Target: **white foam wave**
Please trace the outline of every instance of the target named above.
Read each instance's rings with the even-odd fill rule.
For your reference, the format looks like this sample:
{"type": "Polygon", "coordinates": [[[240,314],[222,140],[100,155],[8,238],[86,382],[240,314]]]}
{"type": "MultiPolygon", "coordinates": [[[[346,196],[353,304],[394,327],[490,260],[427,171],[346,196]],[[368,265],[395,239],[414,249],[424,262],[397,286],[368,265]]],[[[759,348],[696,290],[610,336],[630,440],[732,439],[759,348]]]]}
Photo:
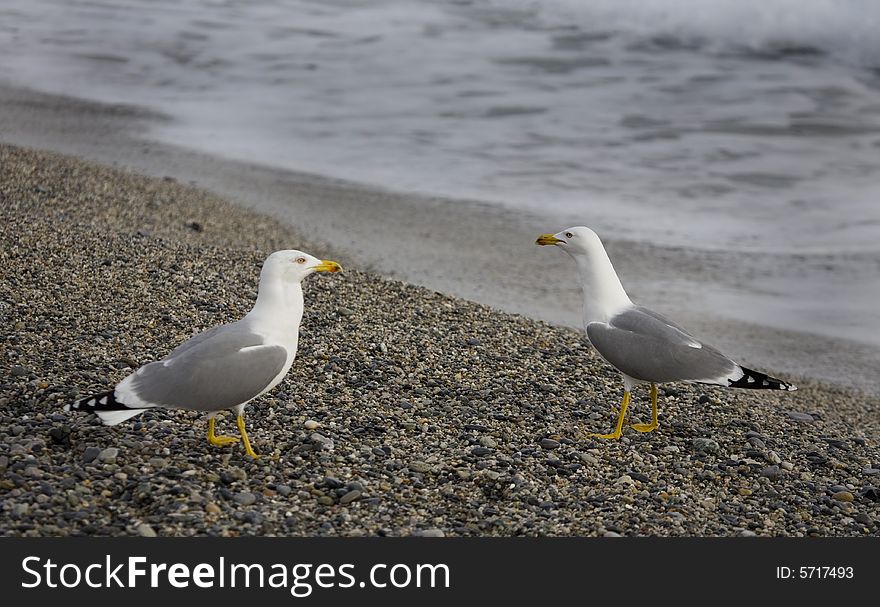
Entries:
{"type": "Polygon", "coordinates": [[[543,22],[552,25],[576,25],[585,30],[626,32],[649,38],[668,37],[690,44],[697,44],[715,51],[745,50],[761,53],[816,50],[828,54],[841,62],[868,67],[880,67],[880,2],[871,0],[488,0],[495,6],[532,12],[543,22]]]}

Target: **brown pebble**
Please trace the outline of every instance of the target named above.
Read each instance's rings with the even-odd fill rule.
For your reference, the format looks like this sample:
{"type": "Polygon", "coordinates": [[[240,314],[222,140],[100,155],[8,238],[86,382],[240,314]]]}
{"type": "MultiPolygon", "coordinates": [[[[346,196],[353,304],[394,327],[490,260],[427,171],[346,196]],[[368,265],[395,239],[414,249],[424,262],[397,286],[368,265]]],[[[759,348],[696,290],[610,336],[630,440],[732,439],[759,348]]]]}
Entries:
{"type": "Polygon", "coordinates": [[[854,502],[854,496],[851,492],[847,491],[840,491],[832,494],[832,499],[842,502],[854,502]]]}

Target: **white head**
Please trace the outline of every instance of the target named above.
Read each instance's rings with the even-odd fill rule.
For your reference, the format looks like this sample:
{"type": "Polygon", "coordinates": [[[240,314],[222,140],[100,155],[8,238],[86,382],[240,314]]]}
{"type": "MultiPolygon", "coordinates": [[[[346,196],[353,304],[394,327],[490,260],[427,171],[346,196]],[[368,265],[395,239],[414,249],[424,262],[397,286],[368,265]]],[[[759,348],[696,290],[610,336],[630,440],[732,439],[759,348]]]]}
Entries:
{"type": "Polygon", "coordinates": [[[542,234],[535,242],[539,245],[553,245],[559,247],[575,260],[583,283],[585,323],[596,321],[606,322],[612,315],[632,304],[623,288],[600,239],[591,229],[581,226],[568,228],[556,234],[542,234]]]}
{"type": "Polygon", "coordinates": [[[290,284],[298,284],[307,276],[315,272],[339,272],[342,268],[338,263],[326,260],[320,260],[306,253],[296,250],[283,250],[272,253],[265,261],[261,271],[261,282],[265,280],[290,284]]]}
{"type": "Polygon", "coordinates": [[[587,227],[579,226],[568,228],[556,234],[544,234],[538,237],[535,244],[542,245],[552,245],[557,246],[573,257],[588,256],[599,251],[604,251],[604,247],[597,234],[587,227]]]}

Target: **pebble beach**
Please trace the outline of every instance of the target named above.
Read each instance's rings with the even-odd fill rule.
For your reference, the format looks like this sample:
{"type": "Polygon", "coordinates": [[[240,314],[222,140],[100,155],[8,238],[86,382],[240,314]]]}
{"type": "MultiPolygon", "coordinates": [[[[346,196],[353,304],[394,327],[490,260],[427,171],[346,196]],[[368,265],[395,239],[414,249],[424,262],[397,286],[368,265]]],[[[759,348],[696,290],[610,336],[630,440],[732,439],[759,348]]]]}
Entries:
{"type": "MultiPolygon", "coordinates": [[[[56,154],[0,145],[0,476],[0,534],[10,536],[127,535],[158,536],[376,536],[880,536],[880,401],[864,393],[790,377],[800,388],[794,393],[736,391],[684,384],[661,386],[659,430],[650,434],[626,433],[619,442],[584,437],[611,429],[623,388],[618,373],[596,356],[580,331],[551,325],[356,269],[357,262],[334,254],[332,242],[312,243],[295,229],[170,178],[145,177],[56,154]],[[254,302],[260,265],[270,251],[293,247],[347,266],[341,275],[310,277],[304,285],[306,304],[296,362],[281,386],[247,406],[246,418],[258,460],[247,459],[240,445],[222,448],[208,445],[204,418],[192,412],[153,410],[119,426],[103,428],[93,416],[62,412],[63,405],[92,391],[107,390],[138,366],[161,357],[195,332],[242,317],[254,302]]],[[[650,411],[645,388],[635,392],[632,422],[647,421],[650,411]]],[[[228,414],[219,420],[219,431],[234,434],[234,420],[228,414]]]]}

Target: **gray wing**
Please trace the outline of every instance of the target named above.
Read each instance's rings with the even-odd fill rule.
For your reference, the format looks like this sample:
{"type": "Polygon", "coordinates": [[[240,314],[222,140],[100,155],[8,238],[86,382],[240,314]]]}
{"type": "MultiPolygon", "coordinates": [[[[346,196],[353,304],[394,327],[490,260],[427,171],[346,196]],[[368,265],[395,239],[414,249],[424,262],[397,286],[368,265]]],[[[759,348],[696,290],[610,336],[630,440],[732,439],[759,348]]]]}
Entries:
{"type": "Polygon", "coordinates": [[[164,358],[166,360],[179,355],[199,344],[220,332],[227,331],[236,331],[238,320],[236,322],[224,325],[215,326],[193,336],[179,345],[170,353],[164,358]]]}
{"type": "Polygon", "coordinates": [[[716,382],[736,372],[738,365],[711,346],[699,342],[682,328],[654,312],[642,307],[634,307],[611,318],[608,323],[592,322],[586,328],[588,338],[602,357],[626,375],[639,380],[653,382],[686,381],[697,381],[716,382]]]}
{"type": "Polygon", "coordinates": [[[248,331],[226,326],[196,336],[197,343],[186,342],[164,360],[145,365],[123,381],[117,388],[118,398],[129,392],[138,399],[153,406],[209,411],[227,409],[246,402],[262,393],[283,369],[287,359],[287,349],[278,345],[265,345],[261,337],[248,331]]]}

